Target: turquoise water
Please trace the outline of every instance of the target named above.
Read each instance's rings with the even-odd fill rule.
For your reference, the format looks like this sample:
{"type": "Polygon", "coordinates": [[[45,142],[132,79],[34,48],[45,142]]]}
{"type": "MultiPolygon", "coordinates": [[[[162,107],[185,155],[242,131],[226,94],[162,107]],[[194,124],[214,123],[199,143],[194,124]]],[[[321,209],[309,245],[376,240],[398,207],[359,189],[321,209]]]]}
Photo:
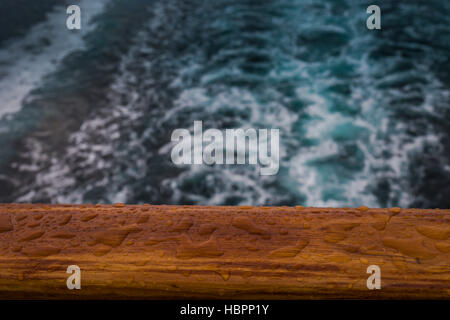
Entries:
{"type": "MultiPolygon", "coordinates": [[[[42,69],[31,67],[30,73],[36,81],[18,92],[0,89],[0,99],[13,102],[0,106],[0,141],[5,148],[0,157],[0,201],[72,203],[139,203],[255,205],[359,206],[450,207],[450,130],[449,51],[450,37],[449,4],[445,1],[379,2],[382,12],[382,30],[370,31],[365,26],[367,2],[354,0],[326,1],[288,0],[268,1],[183,1],[105,0],[103,4],[89,10],[97,10],[82,33],[69,34],[73,49],[58,46],[59,37],[42,37],[36,23],[23,35],[12,35],[1,45],[0,52],[6,72],[1,72],[0,85],[11,83],[12,75],[35,61],[56,60],[52,68],[42,69]],[[260,176],[256,167],[224,165],[176,167],[170,160],[170,135],[175,128],[191,128],[196,120],[202,120],[204,128],[280,128],[280,170],[277,176],[260,176]],[[7,54],[12,46],[19,49],[14,57],[7,54]]],[[[40,21],[59,33],[59,19],[40,21]]]]}

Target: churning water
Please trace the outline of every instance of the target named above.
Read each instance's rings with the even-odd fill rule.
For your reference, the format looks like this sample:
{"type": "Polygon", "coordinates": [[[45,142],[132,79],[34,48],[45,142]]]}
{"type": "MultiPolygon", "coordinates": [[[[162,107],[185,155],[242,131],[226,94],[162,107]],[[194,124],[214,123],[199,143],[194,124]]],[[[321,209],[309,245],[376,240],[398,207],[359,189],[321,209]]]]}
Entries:
{"type": "Polygon", "coordinates": [[[0,8],[12,18],[2,22],[0,38],[0,202],[103,203],[119,202],[160,204],[357,206],[450,207],[450,2],[443,0],[415,1],[377,1],[382,11],[382,30],[367,30],[366,23],[368,2],[356,0],[115,0],[78,1],[82,11],[83,27],[81,31],[68,31],[65,26],[66,1],[40,1],[32,9],[18,0],[0,8]],[[276,176],[261,176],[253,166],[214,165],[175,166],[171,160],[171,133],[177,128],[192,128],[195,120],[202,120],[204,128],[280,128],[280,170],[276,176]]]}

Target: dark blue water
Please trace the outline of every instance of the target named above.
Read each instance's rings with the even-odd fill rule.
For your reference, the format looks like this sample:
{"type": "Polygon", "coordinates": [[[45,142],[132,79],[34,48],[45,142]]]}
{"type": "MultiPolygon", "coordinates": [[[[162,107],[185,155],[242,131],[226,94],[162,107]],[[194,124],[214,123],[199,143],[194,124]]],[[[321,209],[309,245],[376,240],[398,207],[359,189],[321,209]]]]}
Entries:
{"type": "Polygon", "coordinates": [[[443,0],[397,2],[379,1],[382,12],[382,30],[370,31],[365,26],[367,1],[349,0],[329,1],[323,0],[229,1],[171,0],[103,0],[95,4],[81,3],[82,12],[90,12],[82,33],[65,30],[65,1],[35,9],[35,16],[26,18],[20,33],[11,28],[0,48],[0,140],[3,147],[0,156],[0,202],[109,203],[115,202],[184,204],[356,206],[450,207],[450,32],[449,3],[443,0]],[[275,176],[260,176],[256,167],[224,165],[176,167],[170,159],[170,135],[175,128],[192,128],[195,120],[202,120],[204,128],[280,128],[280,172],[275,176]],[[42,9],[47,13],[42,20],[42,9]]]}

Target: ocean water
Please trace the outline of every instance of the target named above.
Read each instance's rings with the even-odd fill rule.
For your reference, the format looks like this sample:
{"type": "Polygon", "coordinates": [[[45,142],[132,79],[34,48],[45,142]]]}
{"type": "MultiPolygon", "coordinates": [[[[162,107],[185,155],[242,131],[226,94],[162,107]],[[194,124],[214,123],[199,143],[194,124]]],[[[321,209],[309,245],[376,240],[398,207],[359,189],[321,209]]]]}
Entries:
{"type": "Polygon", "coordinates": [[[382,29],[373,31],[366,28],[368,2],[360,0],[163,0],[80,0],[83,28],[79,31],[68,31],[65,26],[65,9],[71,1],[41,1],[31,7],[23,1],[4,0],[0,39],[0,202],[201,204],[206,205],[294,205],[344,207],[349,206],[450,208],[450,2],[443,0],[413,1],[377,1],[382,11],[382,29]],[[251,165],[175,166],[171,160],[171,133],[178,128],[192,129],[197,120],[203,121],[203,128],[235,128],[280,129],[280,170],[276,176],[260,176],[257,169],[251,165]]]}

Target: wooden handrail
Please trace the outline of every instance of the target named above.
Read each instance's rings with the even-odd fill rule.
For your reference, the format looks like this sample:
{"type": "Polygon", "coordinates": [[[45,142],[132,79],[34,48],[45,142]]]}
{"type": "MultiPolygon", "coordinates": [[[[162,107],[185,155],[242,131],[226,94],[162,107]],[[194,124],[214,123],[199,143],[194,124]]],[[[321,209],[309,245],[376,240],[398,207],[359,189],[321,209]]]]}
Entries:
{"type": "Polygon", "coordinates": [[[407,298],[412,299],[450,299],[450,210],[388,209],[370,209],[365,207],[354,209],[309,208],[299,207],[241,207],[160,206],[144,205],[52,205],[4,204],[0,207],[0,299],[171,299],[175,298],[194,299],[198,298],[223,299],[322,299],[326,298],[373,299],[407,298]],[[68,290],[66,283],[68,277],[67,268],[70,264],[81,268],[81,289],[68,290]],[[381,289],[369,290],[367,284],[369,264],[379,266],[381,273],[381,289]]]}

